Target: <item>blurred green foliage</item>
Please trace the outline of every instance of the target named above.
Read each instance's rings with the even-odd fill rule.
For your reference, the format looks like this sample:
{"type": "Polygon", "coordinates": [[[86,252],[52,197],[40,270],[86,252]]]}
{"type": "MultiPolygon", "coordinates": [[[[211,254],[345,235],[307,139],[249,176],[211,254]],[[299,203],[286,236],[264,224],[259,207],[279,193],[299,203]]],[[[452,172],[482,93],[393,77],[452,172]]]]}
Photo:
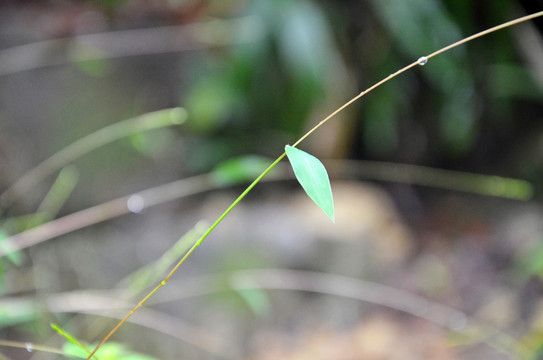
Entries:
{"type": "MultiPolygon", "coordinates": [[[[463,1],[427,0],[404,1],[398,0],[368,1],[363,11],[348,2],[329,4],[307,1],[259,1],[250,2],[244,14],[258,18],[262,40],[254,44],[234,47],[228,51],[213,54],[197,65],[192,88],[186,98],[186,104],[191,114],[193,131],[203,135],[195,142],[205,150],[219,152],[224,158],[248,151],[237,146],[242,139],[253,152],[267,152],[271,145],[288,142],[300,135],[310,121],[315,121],[315,111],[337,86],[332,80],[337,58],[342,58],[341,65],[353,78],[359,79],[358,89],[366,88],[415,59],[483,29],[511,19],[517,5],[513,0],[481,4],[463,1]]],[[[361,101],[356,118],[360,125],[359,130],[350,134],[354,139],[354,146],[344,155],[422,163],[452,164],[462,169],[492,164],[498,151],[511,145],[507,130],[517,122],[515,111],[527,101],[535,113],[541,105],[542,88],[536,84],[532,72],[519,62],[519,55],[511,45],[511,30],[508,29],[436,57],[423,69],[417,70],[391,82],[361,101]]],[[[208,165],[199,156],[197,163],[207,168],[222,159],[210,157],[208,165]]],[[[509,162],[514,168],[505,172],[515,176],[521,169],[509,162]]]]}
{"type": "MultiPolygon", "coordinates": [[[[212,45],[203,41],[196,52],[182,52],[162,63],[163,56],[134,60],[133,56],[113,61],[97,48],[60,46],[47,50],[55,54],[67,49],[68,65],[61,70],[76,69],[77,75],[67,72],[43,72],[21,80],[44,87],[43,92],[31,93],[29,87],[22,87],[26,102],[18,107],[8,103],[17,100],[17,74],[6,80],[5,118],[17,123],[27,118],[26,108],[36,107],[35,117],[13,143],[23,143],[19,149],[0,143],[0,155],[13,153],[21,149],[31,154],[26,161],[44,159],[34,155],[48,154],[111,122],[150,110],[180,105],[190,112],[186,126],[177,131],[165,130],[134,134],[79,163],[83,180],[76,193],[86,192],[93,204],[144,185],[129,185],[136,172],[149,167],[148,182],[162,182],[167,171],[176,178],[213,169],[214,185],[229,185],[248,180],[267,165],[266,157],[275,157],[313,123],[356,94],[414,60],[462,38],[518,16],[520,3],[513,0],[478,2],[463,0],[380,0],[327,2],[314,0],[190,1],[155,1],[91,0],[73,5],[90,8],[60,10],[58,19],[48,14],[56,30],[46,33],[36,25],[37,39],[76,35],[97,12],[103,12],[103,28],[90,29],[97,32],[191,24],[238,17],[253,19],[244,30],[255,35],[252,42],[212,45]],[[91,18],[76,18],[90,12],[91,18]],[[248,153],[260,156],[237,157],[248,153]],[[161,157],[168,165],[160,167],[161,157]]],[[[415,69],[388,83],[352,107],[343,119],[333,120],[346,131],[320,130],[340,151],[333,153],[343,157],[379,159],[479,171],[526,178],[543,185],[543,158],[540,151],[541,136],[542,89],[517,38],[509,28],[434,58],[424,67],[415,69]]],[[[274,265],[266,253],[244,247],[225,254],[213,270],[224,271],[274,265]]],[[[5,302],[0,310],[0,325],[24,333],[42,333],[31,325],[43,322],[41,310],[30,308],[16,310],[5,302]]],[[[241,290],[219,297],[235,309],[264,315],[270,307],[265,291],[241,290]]],[[[2,220],[0,247],[6,249],[8,233],[15,233],[46,219],[35,213],[2,220]]],[[[0,263],[0,291],[7,292],[19,291],[14,285],[1,281],[6,273],[27,261],[18,251],[0,263]]],[[[543,251],[538,247],[518,265],[529,276],[541,276],[543,251]]],[[[112,342],[103,347],[104,358],[149,359],[112,342]]],[[[144,271],[162,272],[175,260],[172,253],[144,271]]],[[[43,1],[40,6],[59,9],[65,2],[43,1]]],[[[224,41],[220,33],[195,34],[195,40],[215,36],[224,41]]],[[[155,277],[144,273],[138,291],[155,277]]],[[[80,351],[67,343],[65,353],[80,351]]],[[[23,215],[36,209],[21,205],[23,215]]],[[[250,287],[249,279],[241,279],[241,287],[250,287]]],[[[2,174],[3,183],[12,180],[2,174]]],[[[39,286],[31,280],[28,287],[39,286]]],[[[184,244],[173,252],[178,254],[184,244]]]]}
{"type": "MultiPolygon", "coordinates": [[[[260,152],[269,153],[274,149],[266,149],[265,144],[285,143],[301,132],[311,112],[322,97],[326,88],[327,70],[333,61],[335,53],[330,27],[321,9],[311,1],[271,1],[260,0],[252,2],[247,11],[247,16],[257,17],[258,28],[252,31],[262,32],[262,40],[253,44],[240,46],[225,53],[209,57],[192,72],[195,79],[191,90],[186,98],[186,106],[191,118],[190,125],[193,132],[208,135],[198,139],[197,147],[209,148],[208,141],[215,141],[214,133],[229,145],[221,148],[221,159],[208,159],[215,162],[248,151],[235,145],[241,141],[250,143],[253,149],[261,148],[260,152]]],[[[198,157],[197,165],[210,166],[198,157]]]]}
{"type": "Polygon", "coordinates": [[[224,187],[252,181],[265,169],[266,169],[273,160],[267,158],[256,156],[252,156],[245,156],[229,159],[217,165],[211,174],[212,183],[220,187],[224,187]]]}
{"type": "MultiPolygon", "coordinates": [[[[465,49],[461,48],[453,50],[452,55],[433,58],[428,66],[422,72],[433,88],[430,94],[425,94],[425,98],[438,106],[435,118],[440,130],[440,135],[445,146],[450,152],[463,152],[468,148],[473,140],[476,123],[476,108],[477,100],[474,93],[474,86],[472,77],[467,71],[467,59],[465,49]]],[[[444,8],[442,2],[435,0],[419,0],[408,2],[396,0],[377,1],[371,1],[377,14],[391,36],[396,49],[414,59],[461,39],[462,35],[459,29],[444,8]]],[[[381,131],[386,132],[394,120],[398,121],[400,113],[398,107],[392,106],[392,110],[385,114],[373,112],[367,114],[369,125],[379,119],[383,119],[384,126],[381,131]]],[[[390,92],[386,98],[373,97],[368,101],[373,102],[379,101],[379,105],[369,108],[382,107],[384,103],[392,104],[401,103],[400,97],[406,97],[407,87],[402,91],[390,92]]],[[[401,63],[397,59],[390,71],[401,67],[401,63]]],[[[392,58],[400,59],[399,55],[392,58]]],[[[375,132],[375,126],[370,134],[375,132]]]]}

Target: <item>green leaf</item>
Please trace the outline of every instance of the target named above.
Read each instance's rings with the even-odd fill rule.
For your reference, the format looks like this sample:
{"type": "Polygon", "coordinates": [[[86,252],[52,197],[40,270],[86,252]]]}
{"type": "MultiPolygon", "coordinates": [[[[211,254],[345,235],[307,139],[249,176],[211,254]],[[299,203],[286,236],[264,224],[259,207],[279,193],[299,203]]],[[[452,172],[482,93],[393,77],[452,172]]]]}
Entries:
{"type": "Polygon", "coordinates": [[[285,148],[286,153],[298,181],[308,195],[330,218],[335,223],[333,200],[330,183],[327,172],[323,164],[315,157],[303,151],[288,145],[285,148]]]}
{"type": "MultiPolygon", "coordinates": [[[[58,334],[62,336],[67,340],[74,345],[78,347],[82,350],[88,355],[92,353],[82,344],[82,342],[64,330],[59,326],[53,323],[50,323],[51,328],[57,332],[58,334]]],[[[92,358],[97,359],[94,355],[92,358]]]]}

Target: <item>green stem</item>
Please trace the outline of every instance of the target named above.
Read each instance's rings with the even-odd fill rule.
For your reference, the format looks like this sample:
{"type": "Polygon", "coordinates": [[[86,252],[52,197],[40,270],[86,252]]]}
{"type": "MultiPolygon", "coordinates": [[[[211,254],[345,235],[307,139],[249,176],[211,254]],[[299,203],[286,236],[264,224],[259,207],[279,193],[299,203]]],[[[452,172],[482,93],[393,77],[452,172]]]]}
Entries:
{"type": "Polygon", "coordinates": [[[163,280],[142,299],[102,340],[91,353],[86,360],[90,360],[92,357],[105,342],[107,342],[112,335],[151,297],[163,286],[164,286],[177,270],[195,250],[226,216],[254,187],[265,176],[287,155],[283,153],[250,184],[243,192],[219,217],[185,254],[178,262],[163,280]]]}
{"type": "MultiPolygon", "coordinates": [[[[250,184],[245,190],[219,217],[201,237],[195,243],[174,267],[169,274],[124,317],[104,338],[96,347],[86,360],[90,360],[96,352],[120,327],[126,320],[163,286],[164,286],[171,277],[184,262],[215,228],[224,218],[247,194],[253,187],[287,155],[283,153],[250,184]]],[[[354,97],[316,125],[291,146],[295,147],[311,134],[333,117],[354,102],[371,91],[395,77],[413,67],[421,64],[417,60],[380,81],[354,97]]],[[[466,42],[487,34],[543,15],[543,11],[541,11],[500,25],[473,35],[439,50],[427,56],[426,59],[437,55],[466,42]]]]}

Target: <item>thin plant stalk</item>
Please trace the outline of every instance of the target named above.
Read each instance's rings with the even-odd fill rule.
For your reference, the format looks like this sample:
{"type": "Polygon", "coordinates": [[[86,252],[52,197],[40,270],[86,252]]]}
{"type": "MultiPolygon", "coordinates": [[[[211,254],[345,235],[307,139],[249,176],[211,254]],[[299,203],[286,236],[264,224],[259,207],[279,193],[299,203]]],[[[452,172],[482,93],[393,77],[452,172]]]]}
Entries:
{"type": "Polygon", "coordinates": [[[64,353],[61,349],[43,345],[41,345],[29,342],[21,342],[8,340],[0,339],[0,346],[4,346],[14,348],[24,349],[29,352],[34,351],[38,351],[55,354],[64,355],[64,353]]]}
{"type": "Polygon", "coordinates": [[[4,248],[0,248],[0,257],[6,256],[10,253],[27,248],[52,238],[129,213],[131,212],[136,213],[154,205],[160,204],[174,199],[203,192],[210,190],[210,185],[208,179],[205,175],[198,175],[149,189],[138,193],[117,198],[76,212],[43,224],[30,229],[7,238],[4,242],[8,245],[4,248]],[[140,203],[139,208],[130,208],[131,201],[140,203]]]}
{"type": "Polygon", "coordinates": [[[75,167],[69,165],[61,169],[55,181],[37,209],[36,213],[44,213],[47,221],[54,219],[73,191],[79,180],[79,173],[75,167]]]}
{"type": "MultiPolygon", "coordinates": [[[[153,206],[178,199],[224,187],[213,182],[213,172],[202,174],[161,185],[99,204],[44,223],[4,239],[4,246],[0,248],[0,258],[15,252],[71,232],[128,214],[146,210],[153,206]],[[129,204],[135,202],[138,207],[129,204]]],[[[528,200],[532,198],[534,190],[531,184],[526,181],[511,178],[447,170],[409,164],[390,163],[375,161],[343,160],[325,160],[324,163],[333,177],[355,176],[374,180],[387,181],[432,187],[436,188],[518,200],[528,200]]],[[[291,174],[287,174],[285,166],[281,171],[269,174],[262,181],[278,181],[292,179],[291,174]]],[[[31,216],[41,218],[52,216],[49,212],[43,213],[39,212],[31,216]]],[[[238,181],[227,185],[239,185],[238,181]]]]}
{"type": "Polygon", "coordinates": [[[173,108],[149,113],[113,124],[103,128],[80,139],[69,145],[53,155],[26,173],[4,192],[0,196],[0,206],[5,209],[14,202],[19,196],[23,194],[45,178],[64,167],[76,159],[100,147],[127,136],[149,130],[169,126],[181,124],[186,120],[186,111],[181,108],[173,108]]]}
{"type": "Polygon", "coordinates": [[[470,193],[516,200],[530,200],[534,194],[533,186],[528,181],[498,176],[476,174],[468,172],[455,171],[417,165],[375,161],[341,160],[325,160],[323,161],[330,173],[341,173],[342,177],[353,176],[360,178],[409,184],[470,193]]]}
{"type": "Polygon", "coordinates": [[[262,35],[259,19],[254,16],[244,16],[239,18],[227,19],[212,19],[204,22],[181,25],[167,26],[155,28],[135,29],[81,35],[41,41],[17,46],[0,50],[0,77],[26,71],[52,66],[91,61],[100,61],[125,57],[199,50],[211,48],[252,43],[261,39],[262,35]],[[65,49],[65,54],[58,54],[59,49],[65,49]],[[49,55],[55,50],[55,58],[49,55]]]}
{"type": "MultiPolygon", "coordinates": [[[[299,139],[291,146],[295,147],[311,134],[344,109],[371,91],[395,77],[417,65],[425,65],[429,59],[448,50],[472,40],[498,30],[524,22],[538,17],[543,16],[543,11],[516,19],[475,34],[452,44],[423,57],[392,74],[362,92],[344,104],[320,122],[299,139]]],[[[202,243],[207,237],[224,218],[254,187],[267,174],[287,155],[283,153],[250,184],[247,188],[219,217],[202,236],[187,252],[172,269],[170,273],[133,308],[99,343],[86,360],[90,360],[94,354],[120,327],[137,310],[164,285],[185,261],[202,243]]]]}

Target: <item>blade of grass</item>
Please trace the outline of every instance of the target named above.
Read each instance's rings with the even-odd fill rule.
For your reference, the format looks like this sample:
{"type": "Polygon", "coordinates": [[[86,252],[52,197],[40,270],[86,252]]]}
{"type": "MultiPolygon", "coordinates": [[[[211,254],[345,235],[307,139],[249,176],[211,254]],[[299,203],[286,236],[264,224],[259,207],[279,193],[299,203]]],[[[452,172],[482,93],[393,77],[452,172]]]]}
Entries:
{"type": "MultiPolygon", "coordinates": [[[[54,330],[60,335],[66,339],[66,340],[82,349],[84,351],[88,354],[92,353],[76,338],[64,330],[59,326],[53,323],[49,324],[53,330],[54,330]]],[[[92,356],[93,359],[98,360],[96,356],[92,356]]]]}
{"type": "Polygon", "coordinates": [[[333,160],[323,161],[331,172],[349,174],[374,180],[388,181],[432,187],[442,189],[465,192],[487,196],[499,197],[516,200],[530,200],[534,194],[533,186],[528,181],[499,176],[487,175],[441,169],[409,164],[405,164],[371,161],[333,160]]]}
{"type": "Polygon", "coordinates": [[[0,196],[0,207],[7,208],[23,194],[45,178],[67,165],[76,159],[98,148],[121,138],[137,133],[163,127],[182,124],[186,119],[186,111],[181,108],[172,108],[170,109],[157,111],[145,114],[137,117],[112,124],[82,138],[67,146],[44,161],[26,173],[3,193],[0,196]]]}
{"type": "Polygon", "coordinates": [[[129,298],[141,293],[144,289],[160,280],[165,272],[177,261],[203,233],[207,229],[208,225],[204,222],[199,222],[188,232],[183,236],[168,250],[158,259],[142,268],[134,272],[119,282],[118,288],[127,288],[129,298]]]}
{"type": "Polygon", "coordinates": [[[66,166],[60,170],[57,178],[37,209],[37,213],[46,213],[47,219],[48,220],[54,219],[72,192],[79,180],[79,173],[75,167],[71,166],[66,166]]]}
{"type": "MultiPolygon", "coordinates": [[[[55,181],[49,191],[44,198],[35,213],[21,217],[12,217],[3,221],[3,225],[15,222],[19,222],[16,227],[18,229],[27,230],[41,225],[54,219],[68,198],[72,193],[79,179],[79,173],[73,166],[67,166],[60,171],[55,181]]],[[[8,231],[12,233],[15,231],[8,231]]]]}
{"type": "MultiPolygon", "coordinates": [[[[163,286],[164,286],[171,277],[184,262],[215,228],[224,218],[252,189],[269,172],[287,155],[283,153],[250,184],[246,189],[219,217],[193,246],[188,251],[173,268],[170,273],[123,318],[99,343],[87,359],[90,360],[92,356],[117,330],[126,320],[163,286]]],[[[522,17],[476,34],[441,49],[408,65],[387,77],[356,96],[340,107],[310,130],[291,146],[295,147],[306,138],[338,113],[360,98],[379,86],[393,78],[415,66],[425,65],[428,59],[466,42],[490,33],[543,15],[543,11],[523,17],[522,17]]]]}

